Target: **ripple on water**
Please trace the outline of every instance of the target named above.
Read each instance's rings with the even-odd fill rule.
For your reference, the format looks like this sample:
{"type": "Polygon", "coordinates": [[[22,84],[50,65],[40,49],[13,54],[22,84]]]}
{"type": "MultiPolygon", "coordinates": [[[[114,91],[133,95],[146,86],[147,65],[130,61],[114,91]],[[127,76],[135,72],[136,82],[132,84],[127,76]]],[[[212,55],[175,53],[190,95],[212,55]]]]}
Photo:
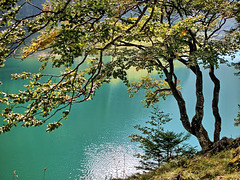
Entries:
{"type": "Polygon", "coordinates": [[[80,168],[74,169],[78,172],[74,178],[75,179],[84,179],[95,180],[117,178],[123,178],[131,175],[135,173],[141,173],[141,171],[134,168],[139,165],[139,160],[133,156],[136,152],[136,147],[129,144],[104,143],[99,145],[95,144],[91,144],[84,149],[85,157],[86,157],[84,161],[80,162],[80,168]]]}

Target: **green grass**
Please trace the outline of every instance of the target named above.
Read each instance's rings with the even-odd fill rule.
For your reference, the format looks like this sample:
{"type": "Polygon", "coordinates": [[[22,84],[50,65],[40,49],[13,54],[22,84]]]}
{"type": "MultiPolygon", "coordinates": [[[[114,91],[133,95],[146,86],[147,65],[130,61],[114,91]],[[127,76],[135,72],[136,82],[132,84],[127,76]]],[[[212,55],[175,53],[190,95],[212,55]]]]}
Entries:
{"type": "Polygon", "coordinates": [[[180,176],[180,179],[194,180],[211,179],[225,179],[240,180],[240,158],[232,164],[234,157],[240,157],[240,146],[236,149],[226,150],[221,152],[214,155],[207,154],[203,155],[197,155],[191,159],[182,159],[174,160],[169,163],[163,165],[159,168],[153,171],[144,174],[132,176],[126,179],[130,180],[151,180],[178,179],[180,176]]]}

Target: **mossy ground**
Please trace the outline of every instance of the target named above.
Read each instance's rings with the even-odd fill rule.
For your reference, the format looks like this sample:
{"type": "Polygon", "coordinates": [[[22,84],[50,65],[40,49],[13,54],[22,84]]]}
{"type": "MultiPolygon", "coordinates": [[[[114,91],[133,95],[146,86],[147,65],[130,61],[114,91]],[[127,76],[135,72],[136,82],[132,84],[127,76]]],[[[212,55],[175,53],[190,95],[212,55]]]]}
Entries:
{"type": "Polygon", "coordinates": [[[213,155],[209,154],[197,155],[191,159],[182,159],[174,160],[169,163],[163,165],[159,168],[153,171],[144,174],[132,176],[126,179],[130,180],[158,180],[167,179],[171,180],[178,179],[196,180],[201,179],[215,179],[213,180],[227,179],[240,180],[240,147],[228,150],[217,153],[213,155]]]}

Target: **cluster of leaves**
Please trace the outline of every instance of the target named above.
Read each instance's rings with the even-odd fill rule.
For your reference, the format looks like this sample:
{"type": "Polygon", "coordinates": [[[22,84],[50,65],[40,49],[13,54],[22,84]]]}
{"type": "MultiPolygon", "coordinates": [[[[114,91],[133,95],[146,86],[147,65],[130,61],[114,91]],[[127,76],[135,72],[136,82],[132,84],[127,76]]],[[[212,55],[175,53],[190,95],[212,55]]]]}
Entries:
{"type": "Polygon", "coordinates": [[[132,142],[136,142],[140,143],[139,147],[143,150],[143,154],[139,153],[134,156],[140,158],[141,166],[137,167],[140,169],[149,170],[155,169],[164,163],[177,158],[182,157],[188,157],[192,156],[196,153],[195,149],[186,143],[182,143],[190,138],[190,134],[178,133],[171,131],[165,131],[162,126],[173,119],[170,119],[168,114],[164,114],[159,108],[153,107],[155,109],[152,113],[151,120],[145,123],[149,125],[142,128],[139,124],[134,127],[140,131],[141,131],[141,135],[135,134],[130,136],[132,142]]]}
{"type": "Polygon", "coordinates": [[[12,77],[14,79],[30,79],[30,83],[24,86],[28,89],[24,91],[20,90],[18,94],[11,94],[1,93],[3,98],[0,99],[0,103],[5,103],[7,106],[4,111],[0,115],[5,118],[3,119],[8,123],[2,127],[0,132],[6,132],[10,131],[11,127],[15,126],[19,123],[24,127],[36,126],[40,126],[53,116],[59,111],[62,111],[62,117],[58,121],[53,123],[49,123],[47,127],[47,133],[57,128],[62,125],[61,120],[63,119],[67,119],[73,103],[84,101],[91,100],[94,95],[96,90],[101,86],[103,82],[108,82],[105,74],[99,73],[89,78],[92,73],[97,71],[98,64],[96,64],[97,58],[91,58],[88,63],[89,68],[87,68],[82,71],[78,70],[78,66],[74,69],[67,68],[62,75],[42,75],[41,73],[33,74],[26,72],[19,74],[13,74],[12,77]],[[16,108],[22,104],[29,104],[26,108],[24,113],[20,112],[16,112],[16,108]]]}
{"type": "MultiPolygon", "coordinates": [[[[171,90],[169,87],[168,83],[164,80],[160,78],[161,79],[152,78],[149,74],[145,77],[143,77],[142,76],[141,81],[135,81],[131,82],[131,86],[128,89],[129,94],[130,92],[130,97],[133,97],[135,93],[136,93],[141,89],[145,89],[145,98],[143,102],[143,104],[144,102],[146,107],[150,107],[148,106],[153,105],[161,100],[159,99],[162,98],[165,100],[167,96],[171,94],[171,90]]],[[[181,89],[181,86],[179,85],[178,84],[177,89],[181,89]]],[[[177,83],[181,82],[178,79],[177,83]]]]}
{"type": "MultiPolygon", "coordinates": [[[[3,30],[0,41],[0,47],[5,49],[1,51],[2,65],[5,59],[25,43],[28,43],[28,38],[39,32],[39,36],[35,39],[33,39],[30,45],[23,48],[20,58],[25,58],[36,52],[46,50],[47,54],[38,59],[42,62],[41,71],[51,62],[52,67],[57,67],[66,66],[66,69],[58,75],[37,73],[33,74],[26,72],[11,75],[13,79],[30,79],[30,83],[25,86],[28,90],[22,90],[15,94],[7,94],[1,91],[1,98],[0,103],[4,103],[7,106],[1,114],[5,122],[1,128],[0,133],[7,132],[14,126],[20,124],[25,127],[34,126],[40,126],[46,122],[58,112],[62,112],[62,116],[57,122],[49,123],[47,127],[47,131],[51,131],[62,125],[61,120],[66,119],[71,109],[72,104],[81,102],[91,100],[96,90],[105,82],[109,82],[106,69],[103,60],[103,51],[105,44],[110,38],[110,31],[117,33],[121,31],[120,28],[114,26],[115,20],[107,18],[116,16],[116,11],[125,11],[126,7],[113,8],[119,3],[113,0],[109,5],[109,1],[59,1],[55,2],[50,0],[40,7],[35,6],[28,1],[24,2],[15,9],[11,7],[8,12],[3,9],[1,16],[6,21],[1,21],[3,30]],[[17,18],[17,11],[29,3],[40,12],[23,18],[17,18]],[[79,64],[73,66],[75,57],[83,57],[79,64]],[[24,108],[25,112],[18,112],[16,108],[20,107],[24,108]],[[16,33],[17,29],[21,29],[22,36],[16,33]],[[14,38],[9,38],[12,33],[14,38]],[[84,70],[79,67],[85,66],[84,70]],[[106,20],[101,20],[104,16],[106,20]],[[12,42],[13,46],[9,46],[12,42]]],[[[17,5],[13,1],[11,6],[17,5]]],[[[5,2],[1,2],[2,7],[5,2]]]]}

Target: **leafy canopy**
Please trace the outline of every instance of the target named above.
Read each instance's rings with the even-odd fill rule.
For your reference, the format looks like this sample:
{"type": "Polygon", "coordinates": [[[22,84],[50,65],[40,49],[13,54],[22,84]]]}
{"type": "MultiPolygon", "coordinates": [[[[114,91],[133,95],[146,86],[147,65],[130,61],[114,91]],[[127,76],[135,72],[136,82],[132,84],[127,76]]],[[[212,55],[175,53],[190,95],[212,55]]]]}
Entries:
{"type": "Polygon", "coordinates": [[[12,56],[24,59],[38,52],[39,60],[42,64],[38,73],[25,72],[11,75],[13,79],[26,79],[31,81],[25,86],[27,90],[20,90],[15,94],[8,94],[1,92],[0,102],[6,107],[0,115],[4,120],[3,125],[0,129],[0,133],[8,132],[13,127],[19,125],[24,127],[35,126],[41,126],[48,121],[47,131],[51,131],[62,125],[62,120],[67,118],[73,104],[91,100],[96,92],[104,83],[108,83],[112,78],[120,78],[129,88],[131,84],[127,78],[127,70],[134,68],[138,70],[145,69],[150,73],[155,71],[159,74],[159,78],[163,77],[162,73],[168,74],[173,79],[166,84],[166,80],[154,79],[149,76],[142,79],[142,83],[132,83],[131,93],[137,92],[141,88],[147,89],[145,102],[148,106],[158,102],[160,97],[164,97],[180,89],[177,84],[179,82],[174,72],[174,62],[178,61],[194,70],[193,65],[202,64],[207,68],[211,66],[218,67],[219,63],[225,63],[223,55],[233,55],[239,48],[239,31],[235,30],[230,33],[223,33],[223,26],[227,21],[236,17],[235,7],[240,2],[224,0],[140,0],[48,0],[41,6],[34,4],[34,1],[6,0],[0,2],[0,66],[3,67],[6,60],[12,56]],[[45,74],[41,71],[48,66],[54,68],[65,67],[65,70],[57,74],[45,74]],[[26,5],[34,9],[34,13],[19,16],[26,5]],[[108,62],[103,60],[103,56],[111,56],[112,60],[108,62]],[[54,116],[60,117],[55,123],[50,120],[54,116]],[[24,112],[18,110],[17,106],[26,107],[24,112]],[[75,60],[80,57],[80,62],[75,60]]]}

